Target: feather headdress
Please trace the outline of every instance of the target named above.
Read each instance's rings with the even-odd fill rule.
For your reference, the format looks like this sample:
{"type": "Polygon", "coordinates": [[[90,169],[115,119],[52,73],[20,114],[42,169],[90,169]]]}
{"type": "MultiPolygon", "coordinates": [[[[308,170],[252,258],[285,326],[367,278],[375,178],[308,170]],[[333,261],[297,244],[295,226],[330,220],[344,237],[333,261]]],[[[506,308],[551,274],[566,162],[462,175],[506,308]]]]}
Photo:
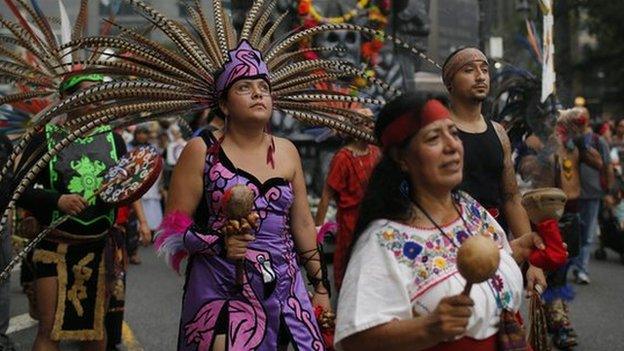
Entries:
{"type": "MultiPolygon", "coordinates": [[[[97,102],[101,105],[114,104],[119,107],[150,101],[169,102],[187,102],[183,107],[176,107],[176,111],[201,110],[214,107],[219,99],[219,73],[228,70],[228,65],[238,65],[237,70],[251,67],[239,64],[249,58],[261,58],[258,68],[265,70],[271,84],[274,107],[303,122],[313,125],[323,125],[371,142],[376,142],[371,134],[351,122],[360,115],[351,109],[329,106],[328,102],[358,103],[367,105],[383,104],[383,98],[368,98],[317,88],[319,83],[349,84],[343,78],[361,77],[383,88],[388,96],[400,94],[398,90],[345,61],[323,59],[307,60],[301,50],[296,50],[299,41],[323,32],[339,30],[354,31],[392,41],[421,57],[427,57],[416,49],[382,32],[350,24],[328,24],[292,33],[275,41],[270,40],[286,16],[281,16],[272,24],[266,11],[273,9],[276,0],[254,0],[239,34],[235,31],[219,0],[212,0],[214,22],[208,19],[197,0],[186,6],[190,21],[190,28],[169,19],[140,0],[125,0],[165,35],[173,45],[174,49],[149,39],[132,29],[120,27],[120,37],[99,36],[75,40],[60,48],[74,50],[104,47],[131,53],[113,62],[100,60],[74,61],[75,65],[84,65],[84,73],[103,73],[113,76],[135,76],[137,80],[104,84],[75,95],[52,108],[40,117],[42,122],[56,115],[97,102]],[[239,45],[254,57],[234,57],[236,63],[232,64],[232,54],[242,54],[239,45]]],[[[160,110],[146,110],[145,114],[160,113],[160,110]]],[[[324,48],[309,48],[318,51],[324,48]]]]}
{"type": "Polygon", "coordinates": [[[507,66],[498,74],[492,78],[492,92],[490,102],[492,119],[506,126],[512,144],[518,144],[527,134],[534,133],[541,139],[545,140],[553,133],[557,115],[557,99],[553,94],[544,102],[540,103],[541,93],[541,80],[525,70],[511,66],[507,66]]]}
{"type": "MultiPolygon", "coordinates": [[[[274,107],[304,123],[316,126],[325,126],[348,135],[371,142],[376,142],[371,132],[358,121],[369,116],[345,107],[351,103],[366,105],[382,105],[383,97],[373,98],[350,95],[340,91],[320,89],[321,83],[344,85],[349,78],[360,77],[378,86],[389,96],[400,94],[398,90],[345,61],[325,59],[307,60],[303,54],[307,51],[322,51],[328,49],[322,48],[297,49],[299,41],[327,31],[356,31],[366,35],[390,41],[437,66],[419,50],[380,31],[349,24],[326,24],[289,34],[274,41],[273,37],[285,18],[285,13],[272,24],[267,14],[274,6],[276,0],[255,0],[247,14],[240,34],[235,31],[222,5],[221,0],[212,0],[214,22],[208,19],[197,0],[187,7],[191,28],[167,18],[141,0],[123,0],[163,33],[172,46],[166,46],[149,38],[135,29],[118,26],[119,35],[76,38],[56,48],[59,64],[48,64],[49,68],[66,67],[80,67],[81,74],[105,74],[122,80],[100,84],[79,92],[39,113],[32,123],[42,126],[56,116],[78,109],[82,109],[83,115],[67,123],[77,131],[57,146],[59,150],[77,137],[104,123],[134,123],[140,115],[143,120],[213,108],[217,103],[219,94],[217,85],[218,73],[224,69],[232,51],[245,42],[260,56],[268,71],[274,107]],[[73,54],[78,51],[101,52],[103,48],[115,53],[78,58],[73,54]],[[72,63],[63,63],[66,56],[72,57],[72,63]],[[137,78],[129,81],[128,76],[137,78]],[[332,103],[346,103],[341,106],[332,103]],[[108,60],[112,55],[116,60],[108,60]]],[[[15,192],[8,192],[12,204],[55,152],[51,150],[30,162],[31,167],[13,178],[15,192]]],[[[19,153],[30,137],[27,133],[15,150],[19,153]]],[[[7,201],[0,201],[0,206],[4,207],[7,201]]]]}
{"type": "MultiPolygon", "coordinates": [[[[55,19],[43,13],[37,0],[2,0],[12,15],[13,20],[0,16],[0,26],[5,29],[6,34],[0,35],[0,83],[11,83],[14,88],[10,93],[0,96],[0,132],[22,135],[6,164],[4,164],[0,173],[1,194],[0,199],[0,209],[5,210],[15,201],[36,175],[47,163],[43,163],[71,142],[64,141],[58,145],[53,145],[53,152],[48,152],[47,147],[42,146],[34,152],[28,160],[21,160],[19,167],[14,167],[14,163],[32,137],[47,121],[38,121],[35,116],[42,113],[60,98],[59,89],[71,82],[72,74],[86,68],[73,62],[96,60],[106,61],[108,57],[103,48],[90,48],[86,50],[72,50],[66,47],[68,43],[85,37],[87,27],[88,9],[88,0],[81,0],[77,16],[72,23],[62,0],[58,0],[60,19],[55,19]],[[12,175],[8,178],[9,170],[12,175]]],[[[77,130],[72,140],[90,131],[87,127],[77,130]]],[[[102,35],[108,34],[111,25],[101,26],[102,35]]],[[[94,80],[96,75],[80,79],[94,80]]],[[[110,21],[114,18],[115,11],[111,11],[110,21]]]]}
{"type": "MultiPolygon", "coordinates": [[[[71,72],[82,68],[71,63],[77,61],[94,59],[103,53],[98,50],[84,51],[70,49],[65,46],[69,42],[83,38],[86,32],[88,13],[88,0],[81,0],[78,14],[72,26],[65,6],[62,0],[58,0],[60,19],[59,23],[45,15],[41,10],[37,0],[31,0],[30,5],[24,0],[3,0],[14,17],[13,21],[0,16],[0,26],[5,28],[9,34],[0,36],[0,75],[2,83],[10,83],[16,87],[16,92],[0,97],[0,105],[11,104],[17,104],[16,108],[26,108],[25,112],[34,114],[45,107],[48,103],[57,99],[58,89],[61,83],[71,72]],[[34,99],[40,99],[28,106],[22,104],[34,99]],[[55,35],[55,31],[60,31],[60,37],[55,35]]],[[[103,34],[107,34],[107,27],[103,27],[103,34]]]]}

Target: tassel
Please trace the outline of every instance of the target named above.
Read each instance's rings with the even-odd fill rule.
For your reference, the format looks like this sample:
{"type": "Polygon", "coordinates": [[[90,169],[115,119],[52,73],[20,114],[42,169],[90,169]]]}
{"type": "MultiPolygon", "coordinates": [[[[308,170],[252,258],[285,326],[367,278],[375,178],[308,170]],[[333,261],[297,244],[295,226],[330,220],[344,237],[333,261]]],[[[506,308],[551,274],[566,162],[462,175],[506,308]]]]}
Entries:
{"type": "Polygon", "coordinates": [[[534,351],[551,351],[548,341],[548,337],[546,317],[543,303],[538,294],[533,294],[530,300],[530,305],[529,309],[530,317],[530,327],[528,339],[530,345],[534,351]]]}
{"type": "Polygon", "coordinates": [[[271,134],[271,124],[270,119],[269,121],[265,127],[264,130],[271,138],[271,142],[267,151],[267,153],[266,164],[270,165],[272,169],[275,169],[274,155],[275,151],[275,145],[273,136],[271,134]]]}
{"type": "Polygon", "coordinates": [[[570,284],[565,284],[567,285],[556,287],[548,287],[541,297],[546,303],[550,303],[555,300],[560,299],[566,301],[570,301],[574,299],[575,294],[573,289],[570,284]]]}
{"type": "Polygon", "coordinates": [[[221,147],[221,145],[224,140],[228,127],[228,118],[229,117],[225,116],[224,121],[223,133],[222,135],[217,142],[213,144],[208,148],[207,153],[208,155],[212,155],[215,159],[216,160],[218,160],[219,154],[221,147]]]}
{"type": "Polygon", "coordinates": [[[271,143],[267,151],[267,159],[266,163],[270,165],[272,169],[275,169],[275,165],[274,158],[275,148],[274,139],[271,135],[271,143]]]}
{"type": "Polygon", "coordinates": [[[337,234],[338,229],[338,225],[335,221],[330,221],[325,223],[319,227],[317,227],[317,245],[322,245],[324,242],[326,236],[329,235],[334,236],[336,232],[337,234]]]}

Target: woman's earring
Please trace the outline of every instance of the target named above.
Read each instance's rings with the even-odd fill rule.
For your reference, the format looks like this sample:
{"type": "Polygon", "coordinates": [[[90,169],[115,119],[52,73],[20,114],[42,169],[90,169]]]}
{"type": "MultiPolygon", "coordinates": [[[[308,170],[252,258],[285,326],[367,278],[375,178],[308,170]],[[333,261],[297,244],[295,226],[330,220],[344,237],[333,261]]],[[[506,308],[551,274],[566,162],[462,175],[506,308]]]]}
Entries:
{"type": "Polygon", "coordinates": [[[407,179],[403,179],[400,184],[399,189],[401,194],[404,198],[409,199],[410,195],[410,185],[407,179]]]}

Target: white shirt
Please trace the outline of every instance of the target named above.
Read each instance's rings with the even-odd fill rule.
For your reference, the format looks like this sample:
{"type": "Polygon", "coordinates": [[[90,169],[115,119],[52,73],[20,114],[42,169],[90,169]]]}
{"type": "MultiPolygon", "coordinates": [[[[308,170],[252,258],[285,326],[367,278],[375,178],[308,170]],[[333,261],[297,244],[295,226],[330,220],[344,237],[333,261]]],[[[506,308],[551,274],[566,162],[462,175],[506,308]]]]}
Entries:
{"type": "Polygon", "coordinates": [[[456,269],[457,246],[470,235],[484,234],[491,237],[499,244],[501,259],[496,277],[486,282],[473,285],[470,296],[475,304],[465,335],[480,340],[493,336],[498,330],[500,311],[496,296],[500,296],[502,306],[515,312],[519,311],[522,295],[523,283],[521,271],[511,255],[511,248],[501,227],[484,208],[463,192],[459,203],[462,215],[468,225],[468,232],[461,217],[441,228],[447,235],[443,236],[437,228],[417,228],[386,220],[377,220],[371,223],[358,240],[353,250],[343,282],[339,298],[335,340],[336,346],[343,339],[358,332],[396,320],[404,320],[432,313],[442,298],[459,294],[464,290],[465,281],[456,269]],[[496,288],[501,286],[501,280],[503,288],[498,293],[496,288]],[[454,238],[454,246],[449,237],[454,238]]]}
{"type": "Polygon", "coordinates": [[[169,166],[175,166],[187,142],[183,139],[179,139],[169,143],[167,146],[167,157],[166,161],[169,166]]]}

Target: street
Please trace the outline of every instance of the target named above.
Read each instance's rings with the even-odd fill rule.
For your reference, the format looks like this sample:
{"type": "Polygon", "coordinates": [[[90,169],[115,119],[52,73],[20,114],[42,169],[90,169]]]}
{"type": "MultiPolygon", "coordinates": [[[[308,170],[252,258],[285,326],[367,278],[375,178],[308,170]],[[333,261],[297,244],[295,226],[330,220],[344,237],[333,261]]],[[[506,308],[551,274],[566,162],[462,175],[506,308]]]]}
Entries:
{"type": "MultiPolygon", "coordinates": [[[[166,267],[164,263],[151,248],[141,248],[142,264],[129,266],[127,291],[124,336],[124,350],[175,350],[183,284],[185,279],[166,267]]],[[[571,307],[573,322],[579,334],[580,345],[575,350],[583,351],[624,350],[624,334],[621,322],[622,314],[620,308],[624,294],[624,265],[620,264],[619,257],[614,252],[608,251],[609,256],[607,261],[599,261],[595,260],[591,261],[592,283],[587,286],[574,285],[578,296],[571,307]]],[[[29,350],[36,333],[36,325],[27,318],[27,301],[19,286],[19,274],[12,274],[11,300],[12,330],[19,329],[9,334],[19,350],[29,350]]],[[[79,350],[75,345],[65,345],[68,350],[79,350]]]]}

